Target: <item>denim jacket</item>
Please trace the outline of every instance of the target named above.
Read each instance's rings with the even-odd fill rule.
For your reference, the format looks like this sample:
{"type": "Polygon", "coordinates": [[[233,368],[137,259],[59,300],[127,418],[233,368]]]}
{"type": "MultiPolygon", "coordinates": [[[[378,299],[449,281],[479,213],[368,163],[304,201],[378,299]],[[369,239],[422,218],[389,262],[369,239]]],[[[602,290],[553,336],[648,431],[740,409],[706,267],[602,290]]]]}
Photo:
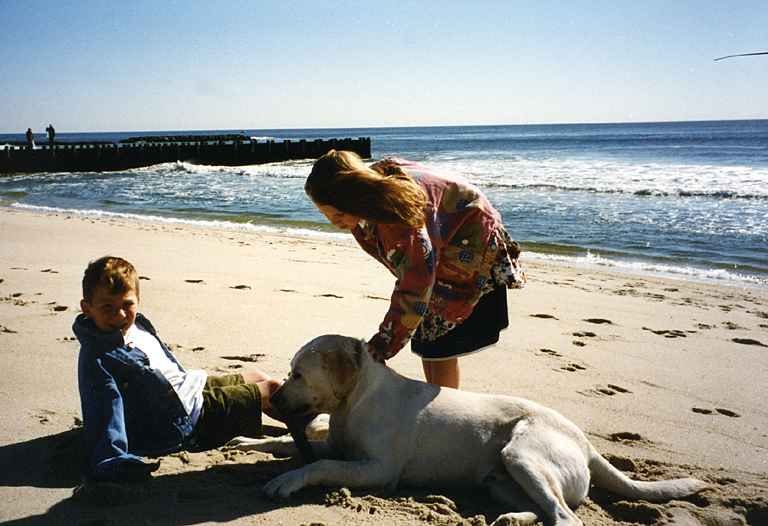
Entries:
{"type": "MultiPolygon", "coordinates": [[[[73,330],[81,345],[78,366],[78,379],[83,418],[86,478],[98,480],[120,480],[151,471],[148,464],[140,456],[157,456],[181,450],[194,427],[174,389],[162,374],[150,367],[148,356],[138,348],[126,345],[121,332],[104,333],[98,330],[92,320],[80,313],[73,324],[73,330]]],[[[138,313],[135,323],[157,338],[157,334],[150,321],[138,313]]],[[[163,349],[171,360],[179,364],[165,344],[160,342],[163,349]]]]}

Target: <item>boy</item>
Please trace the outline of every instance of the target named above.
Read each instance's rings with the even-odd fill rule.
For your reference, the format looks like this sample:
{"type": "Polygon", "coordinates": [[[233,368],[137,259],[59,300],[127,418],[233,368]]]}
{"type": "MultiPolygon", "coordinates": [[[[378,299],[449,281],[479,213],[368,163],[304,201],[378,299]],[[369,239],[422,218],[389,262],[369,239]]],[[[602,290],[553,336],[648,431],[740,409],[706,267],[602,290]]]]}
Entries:
{"type": "Polygon", "coordinates": [[[202,370],[184,369],[160,339],[151,323],[138,312],[139,296],[138,274],[132,264],[122,258],[106,256],[88,264],[82,283],[81,313],[75,320],[73,330],[81,344],[78,368],[78,379],[83,414],[86,481],[134,481],[146,479],[159,466],[159,462],[148,462],[140,456],[158,456],[182,450],[200,451],[219,447],[237,435],[259,436],[261,432],[261,410],[269,410],[269,398],[281,383],[258,371],[222,376],[209,376],[202,370]]]}

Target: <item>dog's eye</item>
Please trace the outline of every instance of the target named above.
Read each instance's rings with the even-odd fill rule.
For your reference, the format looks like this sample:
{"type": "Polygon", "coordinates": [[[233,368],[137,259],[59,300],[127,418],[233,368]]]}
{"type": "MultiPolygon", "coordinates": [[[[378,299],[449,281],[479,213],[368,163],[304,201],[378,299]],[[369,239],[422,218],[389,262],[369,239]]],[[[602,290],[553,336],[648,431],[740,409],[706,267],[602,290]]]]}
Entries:
{"type": "Polygon", "coordinates": [[[290,378],[296,380],[300,379],[302,375],[298,372],[290,372],[288,376],[290,378]]]}

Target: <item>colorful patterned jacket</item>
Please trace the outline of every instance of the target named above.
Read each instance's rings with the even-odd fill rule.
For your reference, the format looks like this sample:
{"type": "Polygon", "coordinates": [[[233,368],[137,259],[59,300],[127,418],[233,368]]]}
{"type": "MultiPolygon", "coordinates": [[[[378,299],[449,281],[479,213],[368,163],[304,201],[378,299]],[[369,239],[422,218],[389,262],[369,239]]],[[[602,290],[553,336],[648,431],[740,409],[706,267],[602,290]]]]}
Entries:
{"type": "Polygon", "coordinates": [[[388,311],[374,338],[383,348],[378,349],[387,358],[393,356],[407,343],[427,312],[436,313],[447,321],[459,323],[468,317],[481,296],[482,287],[491,277],[491,268],[499,255],[498,250],[507,250],[498,230],[503,228],[500,215],[479,190],[465,179],[454,175],[437,174],[422,165],[401,159],[387,159],[380,163],[393,163],[400,167],[424,189],[428,197],[425,226],[419,229],[400,225],[377,224],[362,221],[351,232],[363,249],[386,266],[397,279],[388,311]]]}

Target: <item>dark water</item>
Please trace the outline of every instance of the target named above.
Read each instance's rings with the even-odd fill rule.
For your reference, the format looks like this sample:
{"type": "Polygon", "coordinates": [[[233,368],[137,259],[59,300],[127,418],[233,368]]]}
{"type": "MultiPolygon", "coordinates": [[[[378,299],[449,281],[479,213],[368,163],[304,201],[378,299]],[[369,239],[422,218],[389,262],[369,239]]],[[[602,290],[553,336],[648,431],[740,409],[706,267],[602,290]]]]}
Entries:
{"type": "MultiPolygon", "coordinates": [[[[625,124],[493,126],[279,130],[231,130],[57,134],[57,140],[118,140],[138,135],[241,133],[267,140],[371,136],[374,158],[396,155],[424,162],[436,168],[461,173],[481,187],[500,210],[512,235],[540,257],[563,258],[620,268],[766,285],[768,276],[768,120],[625,124]]],[[[0,201],[3,205],[49,207],[95,213],[139,214],[186,221],[222,221],[242,228],[293,227],[328,232],[327,224],[303,194],[303,183],[312,163],[307,161],[243,167],[215,167],[173,163],[115,173],[31,174],[0,178],[0,201]]],[[[0,145],[5,140],[23,140],[23,134],[0,135],[0,145]]]]}

